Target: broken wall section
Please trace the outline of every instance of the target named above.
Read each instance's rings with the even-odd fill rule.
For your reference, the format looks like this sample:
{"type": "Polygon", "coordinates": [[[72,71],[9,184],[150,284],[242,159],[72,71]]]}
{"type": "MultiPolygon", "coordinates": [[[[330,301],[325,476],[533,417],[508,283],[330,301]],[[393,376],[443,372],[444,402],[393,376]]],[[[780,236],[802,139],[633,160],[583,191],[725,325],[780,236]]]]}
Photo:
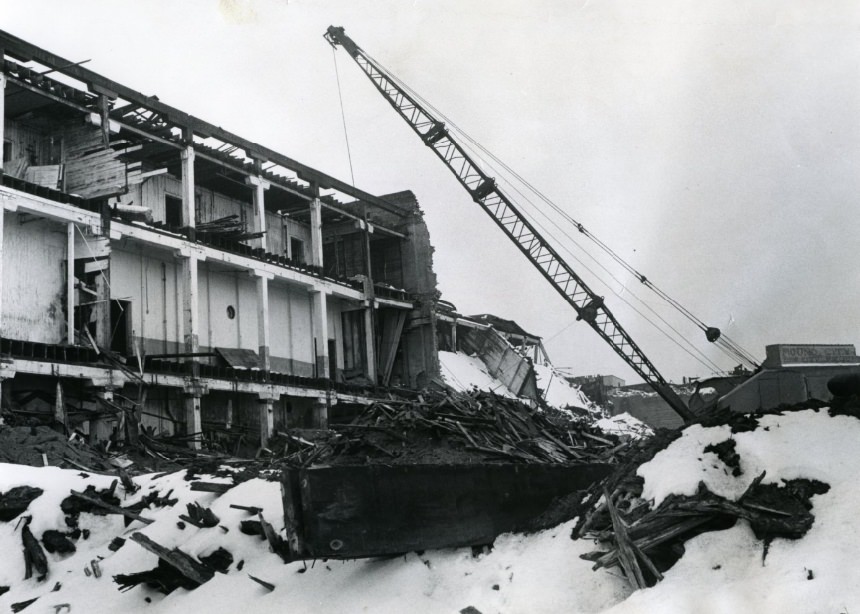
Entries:
{"type": "Polygon", "coordinates": [[[495,329],[489,327],[484,329],[469,329],[465,334],[458,338],[462,347],[467,353],[477,355],[486,366],[489,374],[503,383],[510,390],[519,396],[534,399],[538,398],[537,384],[533,364],[529,359],[524,357],[495,329]]]}
{"type": "MultiPolygon", "coordinates": [[[[407,316],[393,368],[391,383],[404,385],[415,388],[423,388],[439,377],[440,371],[436,338],[436,304],[440,296],[437,286],[437,279],[433,266],[434,249],[430,240],[430,235],[417,199],[412,191],[404,191],[380,197],[401,211],[396,213],[367,204],[368,218],[371,222],[377,222],[405,234],[407,239],[399,241],[399,271],[383,270],[382,279],[373,279],[385,283],[390,276],[399,275],[402,286],[412,297],[415,307],[407,316]]],[[[394,243],[385,247],[391,253],[381,261],[386,263],[398,261],[394,258],[394,243]]],[[[372,268],[379,274],[380,264],[372,268]]]]}

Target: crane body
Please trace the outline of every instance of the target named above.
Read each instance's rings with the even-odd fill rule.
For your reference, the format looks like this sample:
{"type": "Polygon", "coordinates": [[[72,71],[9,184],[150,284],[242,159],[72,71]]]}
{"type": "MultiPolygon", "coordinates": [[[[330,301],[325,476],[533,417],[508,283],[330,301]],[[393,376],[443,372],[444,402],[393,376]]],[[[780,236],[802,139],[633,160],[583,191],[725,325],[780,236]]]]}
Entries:
{"type": "Polygon", "coordinates": [[[692,422],[696,417],[617,320],[605,303],[558,253],[495,182],[473,160],[443,123],[408,93],[380,66],[346,35],[343,28],[330,26],[324,36],[333,47],[340,46],[345,49],[381,94],[429,148],[438,156],[476,203],[484,210],[553,287],[575,310],[578,320],[584,321],[687,423],[692,422]]]}

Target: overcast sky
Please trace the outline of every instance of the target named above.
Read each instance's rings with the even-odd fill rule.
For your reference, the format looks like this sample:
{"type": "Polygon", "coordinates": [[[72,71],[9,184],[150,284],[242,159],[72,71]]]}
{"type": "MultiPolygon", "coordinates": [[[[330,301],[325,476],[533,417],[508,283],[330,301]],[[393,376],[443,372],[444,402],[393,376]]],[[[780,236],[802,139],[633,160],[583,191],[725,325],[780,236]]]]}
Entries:
{"type": "MultiPolygon", "coordinates": [[[[268,0],[256,2],[217,0],[76,1],[0,0],[0,28],[45,48],[126,85],[345,180],[351,180],[331,47],[321,38],[328,24],[340,25],[363,48],[541,190],[641,272],[707,323],[721,328],[761,360],[767,343],[860,343],[860,172],[860,4],[855,1],[538,1],[268,0]]],[[[465,313],[491,312],[514,320],[543,338],[554,362],[579,374],[612,373],[633,381],[635,376],[567,306],[461,189],[455,179],[393,111],[341,49],[337,56],[356,185],[377,195],[411,188],[422,205],[435,247],[435,265],[443,296],[465,313]]],[[[615,293],[644,311],[631,292],[647,302],[724,369],[736,364],[708,345],[699,331],[674,317],[636,281],[612,271],[617,281],[572,249],[600,278],[580,269],[659,370],[671,379],[710,373],[627,306],[615,293]]]]}

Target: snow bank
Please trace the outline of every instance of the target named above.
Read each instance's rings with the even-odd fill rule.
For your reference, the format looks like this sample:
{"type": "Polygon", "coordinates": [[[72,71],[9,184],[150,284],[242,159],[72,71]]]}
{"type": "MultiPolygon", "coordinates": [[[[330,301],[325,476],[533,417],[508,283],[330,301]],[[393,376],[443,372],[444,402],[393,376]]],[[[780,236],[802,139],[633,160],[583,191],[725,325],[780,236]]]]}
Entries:
{"type": "MultiPolygon", "coordinates": [[[[50,570],[45,581],[25,580],[20,531],[15,521],[0,524],[0,546],[6,554],[0,563],[0,584],[12,589],[0,597],[0,611],[9,611],[10,604],[38,597],[28,612],[51,612],[55,604],[68,603],[72,613],[203,612],[214,614],[252,611],[256,614],[365,612],[400,614],[405,611],[447,614],[472,606],[483,612],[517,613],[598,612],[624,598],[629,592],[624,581],[608,572],[592,573],[590,563],[578,557],[592,547],[590,543],[570,541],[571,523],[538,534],[501,536],[491,551],[474,557],[470,548],[435,551],[386,559],[283,563],[260,538],[239,532],[240,520],[254,518],[244,511],[230,508],[230,504],[260,507],[276,530],[283,531],[279,484],[256,478],[239,485],[222,495],[191,491],[184,470],[164,477],[142,476],[134,480],[143,487],[137,494],[124,496],[124,507],[155,488],[164,494],[171,489],[179,501],[174,507],[143,510],[142,515],[155,521],[148,526],[136,521],[125,529],[122,517],[81,514],[80,526],[92,530],[89,539],[76,541],[78,551],[70,555],[48,554],[50,570]],[[115,536],[127,537],[138,530],[168,548],[178,547],[192,556],[205,555],[222,546],[235,556],[229,569],[193,591],[178,589],[167,596],[142,585],[121,593],[111,576],[155,568],[157,558],[130,540],[114,553],[106,547],[115,536]],[[183,531],[176,524],[191,500],[210,507],[220,519],[220,527],[199,529],[187,524],[183,531]],[[83,568],[98,559],[103,576],[85,575],[83,568]],[[271,593],[248,578],[249,574],[276,585],[271,593]]],[[[37,468],[0,464],[0,491],[23,484],[41,487],[46,492],[32,503],[27,513],[34,516],[33,531],[38,539],[46,528],[66,530],[59,504],[71,488],[83,490],[90,483],[99,489],[108,487],[114,478],[49,467],[37,468]]],[[[116,492],[123,498],[122,486],[116,492]]]]}
{"type": "Polygon", "coordinates": [[[476,388],[484,391],[493,392],[501,396],[510,397],[517,396],[506,387],[504,383],[490,375],[480,358],[472,357],[460,352],[438,351],[442,376],[446,383],[457,391],[466,392],[476,388]]]}
{"type": "Polygon", "coordinates": [[[860,504],[860,445],[860,421],[850,416],[829,417],[825,411],[811,410],[761,417],[757,431],[730,434],[728,427],[689,427],[681,437],[639,469],[639,474],[645,478],[644,496],[658,502],[670,493],[693,494],[700,479],[715,493],[736,500],[762,471],[766,471],[765,484],[800,478],[816,479],[830,484],[830,491],[811,498],[815,520],[809,532],[799,540],[775,539],[770,546],[765,559],[763,543],[755,538],[745,521],[725,531],[702,534],[686,543],[686,553],[655,588],[635,592],[629,599],[609,611],[615,614],[650,612],[673,613],[795,612],[799,613],[852,612],[860,605],[860,588],[853,563],[860,546],[860,524],[856,515],[860,504]],[[733,437],[743,474],[734,478],[715,454],[702,451],[708,444],[722,441],[733,437]]]}

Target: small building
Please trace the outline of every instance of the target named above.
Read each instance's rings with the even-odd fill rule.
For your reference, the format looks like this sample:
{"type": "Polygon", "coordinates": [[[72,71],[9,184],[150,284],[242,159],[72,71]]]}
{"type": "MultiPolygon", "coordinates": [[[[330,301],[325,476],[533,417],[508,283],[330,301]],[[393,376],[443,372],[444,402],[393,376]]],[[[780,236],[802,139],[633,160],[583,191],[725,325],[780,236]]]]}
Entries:
{"type": "Polygon", "coordinates": [[[850,344],[775,344],[766,347],[766,357],[761,369],[737,387],[720,398],[719,406],[738,412],[750,412],[777,407],[783,404],[796,404],[813,398],[824,401],[830,400],[832,396],[827,387],[827,382],[834,376],[851,373],[860,373],[860,357],[857,356],[855,346],[850,344]]]}
{"type": "Polygon", "coordinates": [[[590,376],[577,376],[565,378],[572,384],[579,386],[584,394],[591,400],[599,405],[606,405],[608,402],[608,397],[609,391],[625,386],[625,380],[613,375],[592,375],[590,376]]]}
{"type": "Polygon", "coordinates": [[[127,426],[141,424],[148,432],[185,434],[195,446],[203,436],[232,446],[241,441],[264,443],[279,425],[324,426],[333,407],[344,402],[365,402],[375,385],[422,387],[438,376],[435,322],[436,283],[428,231],[412,192],[376,196],[114,81],[4,32],[0,32],[0,180],[2,273],[0,277],[0,378],[4,408],[53,407],[57,419],[96,438],[127,436],[127,426]]]}

